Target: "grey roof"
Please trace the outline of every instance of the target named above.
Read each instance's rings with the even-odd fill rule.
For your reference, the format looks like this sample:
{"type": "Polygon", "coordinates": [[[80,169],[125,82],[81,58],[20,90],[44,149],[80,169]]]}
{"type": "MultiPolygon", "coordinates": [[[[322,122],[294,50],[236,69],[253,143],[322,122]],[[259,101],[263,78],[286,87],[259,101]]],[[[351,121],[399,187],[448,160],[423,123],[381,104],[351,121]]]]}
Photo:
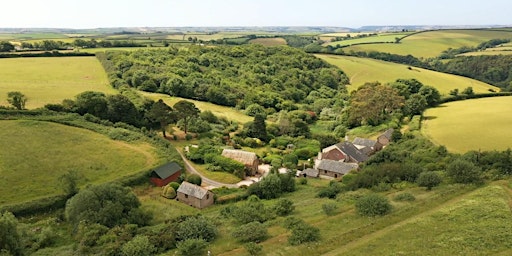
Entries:
{"type": "Polygon", "coordinates": [[[308,168],[304,170],[303,169],[302,174],[305,174],[310,177],[318,177],[319,173],[319,171],[315,169],[311,168],[308,168]]]}
{"type": "Polygon", "coordinates": [[[234,160],[242,163],[246,165],[252,165],[257,158],[257,156],[255,153],[246,151],[229,149],[224,149],[222,152],[222,156],[230,158],[234,160]]]}
{"type": "Polygon", "coordinates": [[[347,141],[345,141],[335,145],[338,149],[350,157],[354,159],[359,162],[363,162],[367,160],[368,158],[368,156],[359,150],[351,143],[347,141]]]}
{"type": "Polygon", "coordinates": [[[392,128],[389,129],[384,132],[384,133],[379,136],[380,137],[385,137],[389,140],[391,140],[393,132],[394,132],[394,129],[392,128]]]}
{"type": "Polygon", "coordinates": [[[169,162],[165,164],[160,166],[159,166],[152,171],[152,175],[155,175],[162,179],[165,179],[171,176],[177,172],[181,171],[183,169],[175,162],[169,162]]]}
{"type": "Polygon", "coordinates": [[[374,140],[363,138],[356,137],[353,141],[352,143],[355,145],[361,145],[359,146],[369,147],[371,148],[375,147],[375,146],[377,142],[378,141],[374,140]]]}
{"type": "Polygon", "coordinates": [[[184,181],[183,182],[179,187],[177,191],[187,195],[192,196],[196,198],[201,199],[208,193],[208,190],[206,189],[191,183],[184,181]]]}
{"type": "Polygon", "coordinates": [[[327,160],[329,159],[325,160],[321,160],[321,161],[317,168],[320,170],[325,170],[341,174],[346,174],[350,172],[350,171],[358,168],[358,164],[352,163],[346,163],[338,161],[332,160],[327,160]]]}

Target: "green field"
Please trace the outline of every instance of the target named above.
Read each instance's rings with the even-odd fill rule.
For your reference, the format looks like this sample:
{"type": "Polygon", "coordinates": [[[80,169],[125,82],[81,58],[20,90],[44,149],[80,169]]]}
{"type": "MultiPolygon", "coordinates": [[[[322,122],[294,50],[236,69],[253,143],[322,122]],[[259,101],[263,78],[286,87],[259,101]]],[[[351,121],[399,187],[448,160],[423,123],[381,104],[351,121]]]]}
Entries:
{"type": "Polygon", "coordinates": [[[405,36],[411,34],[409,33],[385,33],[381,34],[378,34],[378,35],[360,38],[356,38],[347,40],[338,41],[326,43],[325,42],[324,46],[330,45],[333,46],[341,45],[339,46],[347,46],[360,44],[377,43],[393,43],[395,42],[397,38],[401,38],[405,36]]]}
{"type": "Polygon", "coordinates": [[[162,99],[167,105],[172,106],[177,102],[181,100],[186,100],[192,102],[202,111],[208,110],[217,116],[221,117],[225,117],[229,120],[236,121],[242,123],[242,124],[253,120],[254,118],[244,114],[240,111],[233,108],[217,105],[212,103],[181,98],[177,97],[173,97],[165,94],[142,92],[141,93],[145,96],[153,100],[162,99]]]}
{"type": "Polygon", "coordinates": [[[130,144],[118,141],[114,141],[103,135],[87,130],[49,122],[24,120],[26,121],[12,120],[10,121],[0,121],[0,140],[3,144],[0,148],[0,195],[0,205],[7,205],[55,195],[63,194],[63,190],[59,187],[58,178],[63,174],[73,170],[83,175],[78,185],[106,182],[139,172],[158,164],[160,160],[156,155],[152,146],[148,144],[130,144]]]}
{"type": "Polygon", "coordinates": [[[382,83],[392,82],[399,78],[406,79],[416,79],[426,85],[434,86],[439,90],[441,94],[446,95],[452,90],[456,88],[460,91],[471,86],[475,93],[488,93],[490,88],[499,92],[499,88],[490,85],[473,79],[424,69],[415,67],[411,69],[406,65],[365,58],[333,55],[325,55],[317,54],[316,56],[340,68],[349,76],[351,84],[348,88],[350,91],[355,90],[366,82],[378,81],[382,83]]]}
{"type": "Polygon", "coordinates": [[[105,71],[99,62],[95,57],[70,57],[48,58],[39,57],[35,58],[8,58],[0,59],[0,105],[8,105],[6,98],[9,91],[19,91],[26,95],[28,99],[26,107],[30,109],[41,107],[49,103],[61,103],[63,99],[72,99],[78,94],[85,91],[98,91],[110,94],[118,93],[109,84],[105,71]]]}
{"type": "Polygon", "coordinates": [[[425,120],[423,123],[422,130],[424,134],[437,144],[446,146],[449,151],[458,152],[462,153],[471,150],[504,150],[511,147],[512,143],[512,133],[509,131],[512,126],[512,120],[509,115],[512,111],[512,97],[494,97],[453,102],[444,104],[437,108],[427,109],[424,114],[425,120]]]}
{"type": "Polygon", "coordinates": [[[400,44],[373,44],[352,46],[344,48],[344,51],[373,51],[384,52],[402,55],[406,55],[410,54],[416,57],[429,58],[439,56],[441,52],[450,48],[459,48],[465,46],[476,46],[481,43],[493,39],[499,39],[512,38],[512,32],[491,30],[440,30],[438,31],[430,31],[418,33],[407,37],[401,40],[400,44]]]}
{"type": "Polygon", "coordinates": [[[264,46],[273,46],[286,45],[287,43],[285,39],[283,38],[258,38],[256,39],[250,40],[249,43],[254,44],[260,44],[264,46]]]}

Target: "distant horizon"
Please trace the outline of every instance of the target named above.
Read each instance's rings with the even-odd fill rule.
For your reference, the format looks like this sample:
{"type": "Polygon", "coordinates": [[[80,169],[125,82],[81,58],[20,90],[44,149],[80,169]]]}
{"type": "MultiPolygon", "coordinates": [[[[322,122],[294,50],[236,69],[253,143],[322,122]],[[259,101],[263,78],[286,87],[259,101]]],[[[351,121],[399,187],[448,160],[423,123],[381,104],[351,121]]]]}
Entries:
{"type": "Polygon", "coordinates": [[[389,2],[374,0],[361,0],[357,1],[343,0],[228,0],[216,1],[194,0],[149,0],[142,2],[137,1],[103,0],[90,0],[86,2],[63,0],[24,0],[22,6],[18,3],[10,1],[3,3],[0,24],[1,28],[42,28],[87,29],[133,27],[330,27],[359,28],[363,26],[405,26],[409,24],[424,24],[418,26],[465,26],[462,24],[478,24],[474,26],[512,25],[509,12],[512,8],[512,2],[508,0],[488,0],[483,4],[469,4],[463,0],[436,0],[415,2],[407,0],[396,0],[389,2]]]}

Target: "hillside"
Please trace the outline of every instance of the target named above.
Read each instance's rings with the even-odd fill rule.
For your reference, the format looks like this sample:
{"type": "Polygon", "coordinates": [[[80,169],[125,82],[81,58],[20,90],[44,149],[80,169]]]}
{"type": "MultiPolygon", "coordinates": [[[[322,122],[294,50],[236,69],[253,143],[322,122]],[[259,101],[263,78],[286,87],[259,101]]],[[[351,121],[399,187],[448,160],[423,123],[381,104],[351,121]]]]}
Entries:
{"type": "Polygon", "coordinates": [[[392,82],[399,78],[406,79],[416,79],[424,84],[435,87],[439,90],[441,94],[448,95],[449,91],[457,88],[460,91],[467,87],[473,87],[474,93],[488,93],[490,89],[499,91],[499,88],[490,85],[476,80],[460,76],[447,74],[415,67],[410,69],[405,65],[371,59],[346,56],[328,55],[317,54],[316,56],[338,67],[346,72],[350,79],[350,85],[347,87],[350,91],[355,90],[366,82],[378,81],[382,83],[392,82]]]}
{"type": "Polygon", "coordinates": [[[87,91],[98,91],[110,94],[118,93],[109,84],[104,70],[98,60],[94,57],[64,57],[54,58],[38,57],[36,58],[6,58],[0,59],[0,105],[8,105],[6,100],[7,92],[14,91],[20,91],[28,97],[26,108],[31,109],[41,107],[49,103],[60,103],[65,99],[70,99],[82,92],[87,91]]]}
{"type": "Polygon", "coordinates": [[[436,108],[427,109],[424,115],[424,120],[422,130],[424,134],[437,144],[446,146],[448,150],[455,152],[462,153],[471,150],[505,150],[509,148],[512,143],[512,136],[509,130],[512,124],[512,122],[509,116],[512,110],[512,97],[499,97],[495,98],[490,98],[476,99],[446,103],[436,108]]]}
{"type": "Polygon", "coordinates": [[[419,58],[430,58],[438,56],[445,50],[449,48],[459,48],[465,46],[475,46],[483,42],[493,39],[508,39],[512,38],[512,31],[484,30],[439,30],[435,31],[427,31],[413,34],[402,39],[399,44],[369,44],[350,46],[342,49],[346,52],[355,51],[375,51],[403,55],[407,55],[409,54],[419,58]]]}

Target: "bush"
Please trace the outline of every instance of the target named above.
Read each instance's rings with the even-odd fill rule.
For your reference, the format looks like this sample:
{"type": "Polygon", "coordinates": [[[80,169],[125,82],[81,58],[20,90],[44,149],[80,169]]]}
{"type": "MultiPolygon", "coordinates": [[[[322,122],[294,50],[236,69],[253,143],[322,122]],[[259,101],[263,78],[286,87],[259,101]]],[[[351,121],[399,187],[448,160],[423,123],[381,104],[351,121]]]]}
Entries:
{"type": "Polygon", "coordinates": [[[181,256],[204,255],[207,247],[208,243],[202,239],[190,239],[180,242],[178,242],[177,247],[177,254],[181,256]]]}
{"type": "Polygon", "coordinates": [[[167,185],[171,187],[172,187],[176,192],[179,187],[181,185],[177,182],[171,182],[167,185]]]}
{"type": "Polygon", "coordinates": [[[322,207],[323,210],[326,215],[334,215],[335,211],[338,209],[338,205],[335,203],[325,203],[327,204],[323,204],[322,207]]]}
{"type": "Polygon", "coordinates": [[[290,237],[288,239],[289,244],[293,245],[297,245],[302,244],[307,242],[311,242],[318,241],[320,238],[320,231],[319,229],[308,224],[304,222],[299,224],[298,224],[292,228],[292,233],[290,237]]]}
{"type": "Polygon", "coordinates": [[[232,234],[232,235],[237,241],[242,242],[254,242],[258,243],[263,241],[267,239],[268,235],[268,233],[266,229],[262,223],[255,221],[238,227],[232,234]]]}
{"type": "Polygon", "coordinates": [[[403,193],[396,195],[393,199],[396,201],[414,201],[415,199],[414,195],[413,195],[410,193],[403,193]]]}
{"type": "Polygon", "coordinates": [[[186,179],[187,182],[200,186],[202,182],[202,178],[199,175],[195,174],[191,174],[187,176],[186,179]]]}
{"type": "Polygon", "coordinates": [[[323,198],[328,197],[326,198],[335,199],[337,195],[337,194],[341,192],[341,187],[339,183],[337,182],[331,182],[328,187],[321,189],[317,195],[318,197],[323,198]]]}
{"type": "Polygon", "coordinates": [[[442,182],[442,178],[436,172],[432,172],[426,171],[428,172],[424,172],[420,173],[420,174],[416,181],[419,186],[425,187],[428,189],[426,190],[431,190],[433,187],[437,186],[442,182]]]}
{"type": "Polygon", "coordinates": [[[153,254],[156,250],[156,249],[150,242],[147,236],[144,236],[138,235],[130,241],[123,245],[121,250],[123,254],[123,255],[132,256],[136,256],[134,255],[141,256],[148,256],[153,255],[153,254]]]}
{"type": "Polygon", "coordinates": [[[307,185],[308,181],[307,178],[301,177],[303,178],[299,178],[298,181],[298,183],[301,185],[307,185]]]}
{"type": "Polygon", "coordinates": [[[249,242],[244,245],[244,247],[251,256],[258,255],[261,253],[263,248],[262,245],[257,244],[253,242],[249,242]]]}
{"type": "Polygon", "coordinates": [[[355,205],[357,213],[362,216],[367,216],[371,217],[380,215],[381,216],[388,214],[391,210],[392,207],[388,199],[380,195],[376,194],[369,194],[362,197],[357,200],[355,205]]]}
{"type": "Polygon", "coordinates": [[[275,213],[279,216],[285,216],[290,214],[295,208],[292,201],[288,199],[280,199],[273,208],[275,213]]]}
{"type": "Polygon", "coordinates": [[[161,195],[166,198],[170,199],[174,199],[176,197],[176,193],[175,189],[168,184],[168,185],[167,185],[163,187],[161,195]]]}
{"type": "Polygon", "coordinates": [[[195,216],[193,217],[188,217],[183,221],[178,224],[176,234],[178,240],[200,239],[204,240],[208,242],[212,241],[216,238],[217,234],[217,228],[212,224],[212,220],[206,218],[202,216],[195,216]]]}
{"type": "Polygon", "coordinates": [[[448,163],[447,169],[447,173],[452,179],[456,183],[463,183],[467,184],[472,183],[481,183],[480,172],[480,168],[476,166],[472,163],[468,161],[461,159],[457,159],[449,164],[448,163]]]}

